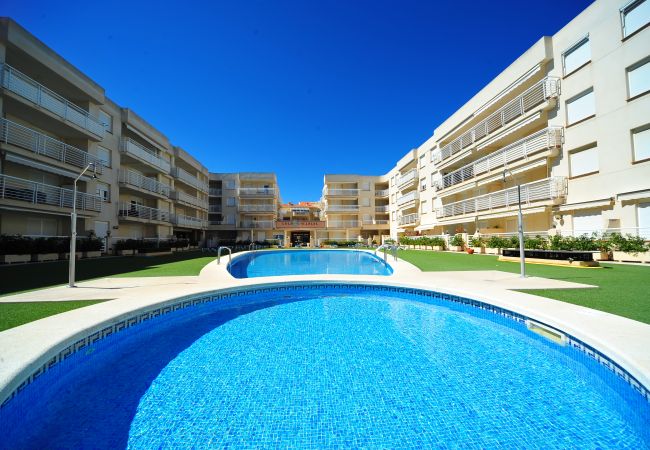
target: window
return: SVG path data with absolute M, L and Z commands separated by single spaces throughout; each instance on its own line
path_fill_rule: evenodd
M 650 203 L 639 203 L 637 206 L 637 215 L 639 231 L 639 236 L 640 236 L 646 239 L 650 239 Z
M 426 177 L 424 177 L 420 179 L 420 189 L 421 191 L 425 191 L 427 187 L 427 181 Z
M 113 134 L 113 120 L 112 116 L 102 110 L 99 110 L 99 112 L 98 117 L 100 122 L 104 125 L 106 132 Z
M 631 2 L 626 6 L 621 9 L 621 14 L 623 30 L 623 36 L 626 37 L 638 30 L 650 22 L 650 1 L 646 0 L 636 0 Z
M 574 234 L 579 235 L 586 234 L 590 235 L 595 232 L 602 232 L 602 217 L 600 212 L 597 213 L 580 213 L 573 216 L 573 228 Z
M 396 212 L 394 211 L 392 212 L 391 213 L 391 219 L 393 222 L 396 221 Z
M 646 59 L 627 69 L 628 86 L 629 96 L 630 98 L 635 97 L 646 92 L 650 91 L 650 59 Z
M 392 176 L 390 180 L 392 182 L 390 183 L 392 187 L 393 186 L 395 185 L 395 176 Z
M 571 177 L 576 177 L 593 173 L 598 172 L 599 168 L 598 153 L 597 147 L 596 146 L 587 149 L 575 151 L 569 154 L 570 168 Z
M 431 154 L 430 159 L 431 162 L 434 162 L 435 156 L 435 149 L 431 149 L 430 154 Z
M 569 125 L 594 115 L 595 113 L 595 102 L 593 89 L 589 89 L 589 90 L 571 99 L 566 102 L 567 118 L 567 124 Z
M 227 197 L 227 201 L 226 206 L 235 206 L 235 197 Z
M 564 76 L 571 73 L 591 60 L 591 54 L 589 37 L 588 35 L 563 53 L 563 60 Z
M 110 150 L 100 146 L 97 146 L 96 150 L 96 154 L 97 158 L 101 161 L 104 166 L 109 167 L 111 166 L 111 154 Z
M 235 180 L 226 180 L 225 184 L 225 188 L 228 189 L 235 189 Z
M 106 202 L 110 201 L 110 189 L 108 185 L 103 183 L 97 183 L 96 188 L 96 195 L 101 196 L 102 200 Z
M 370 189 L 370 183 L 368 182 L 363 182 L 362 185 L 362 190 L 367 191 L 371 190 Z
M 419 167 L 422 168 L 424 167 L 426 163 L 425 160 L 425 156 L 424 154 L 419 157 Z
M 634 157 L 634 161 L 639 161 L 643 160 L 650 159 L 650 126 L 644 129 L 638 130 L 632 132 L 633 147 Z
M 423 214 L 428 213 L 428 205 L 427 200 L 422 200 L 421 202 L 420 209 L 420 213 Z

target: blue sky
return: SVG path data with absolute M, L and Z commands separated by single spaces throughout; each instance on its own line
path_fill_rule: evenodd
M 438 125 L 543 35 L 552 35 L 591 3 L 583 0 L 546 0 L 529 4 L 521 1 L 450 2 L 426 1 L 342 1 L 122 2 L 1 0 L 0 13 L 14 19 L 105 88 L 108 96 L 119 104 L 130 107 L 215 172 L 272 171 L 278 174 L 283 201 L 318 200 L 324 173 L 385 174 L 406 151 L 423 143 Z

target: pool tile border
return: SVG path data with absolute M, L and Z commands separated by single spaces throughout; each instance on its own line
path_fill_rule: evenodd
M 250 295 L 274 292 L 309 290 L 314 288 L 335 289 L 339 288 L 391 292 L 418 295 L 466 305 L 481 310 L 487 311 L 522 324 L 529 320 L 533 320 L 566 336 L 568 345 L 586 355 L 608 369 L 638 392 L 646 401 L 650 402 L 650 390 L 617 363 L 591 346 L 567 333 L 540 321 L 482 301 L 461 296 L 424 289 L 375 284 L 348 282 L 293 282 L 283 285 L 260 287 L 255 288 L 250 286 L 233 288 L 217 293 L 202 293 L 178 298 L 161 306 L 155 307 L 147 311 L 140 311 L 131 316 L 93 332 L 87 336 L 76 341 L 54 355 L 26 378 L 0 403 L 0 408 L 3 408 L 29 385 L 43 374 L 81 350 L 111 335 L 144 323 L 154 318 L 163 316 L 173 312 L 208 303 Z

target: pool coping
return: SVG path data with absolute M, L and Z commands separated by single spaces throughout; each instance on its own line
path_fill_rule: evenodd
M 103 331 L 120 322 L 181 301 L 200 298 L 212 293 L 216 295 L 231 291 L 251 290 L 266 287 L 277 287 L 287 283 L 353 283 L 432 291 L 479 301 L 535 320 L 572 336 L 590 346 L 620 366 L 648 390 L 650 385 L 650 325 L 588 308 L 532 295 L 489 286 L 480 286 L 481 292 L 471 286 L 452 288 L 428 284 L 423 272 L 402 260 L 389 262 L 395 271 L 390 276 L 328 275 L 283 276 L 237 279 L 227 274 L 226 265 L 208 264 L 199 278 L 211 281 L 219 280 L 219 286 L 212 286 L 204 282 L 177 291 L 156 289 L 151 294 L 101 303 L 38 320 L 0 333 L 0 406 L 29 383 L 54 357 L 75 343 L 90 342 L 94 337 L 101 339 Z

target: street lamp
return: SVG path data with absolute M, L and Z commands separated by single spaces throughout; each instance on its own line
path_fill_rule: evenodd
M 75 287 L 75 275 L 76 253 L 76 239 L 77 235 L 76 228 L 77 217 L 76 210 L 77 183 L 82 176 L 92 167 L 93 171 L 92 179 L 97 179 L 97 168 L 95 162 L 88 163 L 88 164 L 74 181 L 73 188 L 73 203 L 71 217 L 71 237 L 70 244 L 69 267 L 69 288 Z
M 521 185 L 517 182 L 518 202 L 518 231 L 519 237 L 520 259 L 520 278 L 526 278 L 525 267 L 524 240 L 523 219 L 521 201 Z M 505 168 L 503 172 L 503 179 L 504 185 L 506 182 L 506 174 L 509 172 L 513 179 L 515 178 L 513 174 L 509 169 Z

